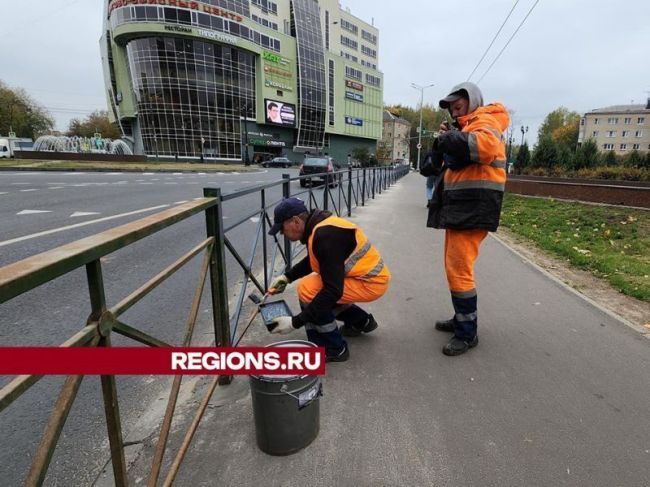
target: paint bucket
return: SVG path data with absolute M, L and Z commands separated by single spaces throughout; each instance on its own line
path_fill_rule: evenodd
M 322 383 L 319 376 L 273 375 L 250 376 L 250 383 L 257 443 L 259 448 L 264 452 L 271 455 L 288 455 L 296 452 L 309 445 L 318 436 L 320 419 L 319 408 L 319 398 L 322 394 Z M 300 340 L 288 340 L 267 345 L 270 347 L 317 347 L 313 343 Z

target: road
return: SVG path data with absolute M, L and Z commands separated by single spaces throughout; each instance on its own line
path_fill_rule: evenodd
M 199 173 L 0 172 L 0 266 L 144 217 L 183 202 L 202 197 L 204 187 L 221 187 L 224 193 L 281 179 L 283 173 L 298 175 L 295 169 L 268 169 L 250 173 L 203 174 Z M 90 310 L 85 273 L 83 268 L 0 305 L 0 341 L 4 346 L 57 345 L 72 335 L 84 325 Z M 50 468 L 47 484 L 84 485 L 92 482 L 106 461 L 106 432 L 98 377 L 86 377 L 81 387 Z M 113 304 L 157 273 L 205 238 L 205 221 L 202 213 L 102 259 L 107 302 Z M 58 377 L 46 377 L 2 414 L 0 421 L 0 435 L 5 446 L 0 452 L 4 485 L 21 485 L 63 379 Z M 200 258 L 196 259 L 123 316 L 125 322 L 170 343 L 180 343 L 196 284 Z M 169 380 L 151 377 L 128 377 L 117 379 L 124 430 L 128 431 L 149 416 L 152 405 L 165 404 Z M 258 193 L 225 202 L 223 211 L 226 223 L 238 221 L 260 206 Z M 251 241 L 256 225 L 254 220 L 227 234 L 233 244 L 246 258 L 250 253 Z M 202 303 L 197 340 L 207 340 L 210 301 L 206 292 Z M 233 288 L 243 276 L 230 256 L 228 260 L 229 283 Z M 278 187 L 268 191 L 267 203 L 280 199 L 282 190 Z M 134 342 L 115 335 L 113 345 L 134 346 Z M 292 182 L 292 194 L 300 190 L 297 182 Z M 0 385 L 4 385 L 12 378 L 0 377 Z M 315 187 L 314 194 L 323 192 Z

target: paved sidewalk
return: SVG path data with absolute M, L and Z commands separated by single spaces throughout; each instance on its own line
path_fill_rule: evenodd
M 412 173 L 352 217 L 379 249 L 394 275 L 388 294 L 368 307 L 381 325 L 373 334 L 350 339 L 351 359 L 346 363 L 328 364 L 321 401 L 321 431 L 315 442 L 299 453 L 286 457 L 267 456 L 256 447 L 248 378 L 238 377 L 232 385 L 217 390 L 177 479 L 176 485 L 280 486 L 650 486 L 650 340 L 591 305 L 538 270 L 492 237 L 485 241 L 477 267 L 480 346 L 459 357 L 446 357 L 440 352 L 450 335 L 434 331 L 433 321 L 453 315 L 442 263 L 443 232 L 425 228 L 424 178 Z M 149 460 L 133 464 L 130 474 L 136 480 L 150 467 Z M 247 344 L 271 341 L 260 325 Z M 287 291 L 297 309 L 293 285 Z M 287 338 L 303 338 L 305 332 L 299 330 Z M 151 459 L 149 447 L 143 455 Z

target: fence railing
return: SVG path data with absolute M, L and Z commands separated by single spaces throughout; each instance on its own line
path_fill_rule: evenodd
M 274 188 L 281 188 L 283 197 L 305 195 L 309 208 L 318 207 L 316 188 L 311 187 L 297 192 L 291 192 L 291 182 L 308 179 L 283 176 L 283 180 L 225 194 L 218 189 L 204 189 L 205 197 L 83 239 L 0 268 L 0 304 L 85 266 L 91 312 L 84 327 L 59 346 L 64 347 L 110 347 L 113 332 L 148 346 L 167 347 L 172 345 L 123 322 L 119 317 L 201 253 L 203 259 L 180 346 L 189 346 L 192 340 L 207 274 L 210 275 L 209 289 L 212 299 L 211 319 L 215 346 L 229 346 L 240 341 L 245 331 L 235 340 L 247 286 L 250 281 L 261 293 L 266 290 L 275 270 L 278 254 L 287 267 L 300 249 L 292 247 L 289 241 L 272 237 L 272 246 L 268 248 L 267 226 L 271 224 L 270 212 L 278 201 L 268 202 L 268 192 Z M 203 211 L 206 218 L 206 238 L 152 278 L 112 306 L 107 303 L 104 291 L 104 281 L 100 259 Z M 380 168 L 350 169 L 327 174 L 328 183 L 323 188 L 320 207 L 339 215 L 351 216 L 353 208 L 363 205 L 408 173 L 408 167 Z M 42 485 L 59 439 L 84 376 L 69 376 L 62 386 L 35 454 L 26 481 L 26 485 Z M 115 485 L 124 486 L 128 483 L 120 414 L 115 376 L 101 376 L 101 384 L 114 479 Z M 174 378 L 153 459 L 147 485 L 156 486 L 160 475 L 182 379 L 180 375 Z M 229 384 L 231 377 L 215 376 L 202 399 L 163 484 L 170 485 L 174 480 L 209 401 L 218 384 Z M 0 412 L 6 409 L 43 377 L 34 375 L 17 376 L 0 390 Z M 258 207 L 244 218 L 226 227 L 222 209 L 229 201 L 257 193 L 260 199 Z M 227 234 L 253 217 L 259 218 L 248 259 L 244 259 Z M 226 271 L 226 250 L 233 256 L 244 276 L 233 313 L 229 312 L 229 277 Z M 263 269 L 255 271 L 255 257 L 261 240 Z

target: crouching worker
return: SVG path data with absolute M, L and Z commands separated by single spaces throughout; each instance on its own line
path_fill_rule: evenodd
M 370 302 L 379 298 L 386 292 L 390 279 L 390 273 L 377 250 L 368 240 L 364 233 L 354 224 L 329 212 L 316 209 L 309 212 L 302 201 L 296 198 L 286 198 L 277 205 L 274 212 L 274 223 L 269 232 L 272 236 L 279 232 L 292 241 L 299 241 L 307 246 L 307 256 L 284 274 L 274 279 L 268 292 L 274 294 L 283 292 L 289 283 L 300 279 L 297 288 L 301 311 L 297 316 L 282 316 L 273 320 L 278 324 L 272 332 L 283 334 L 304 326 L 309 341 L 326 348 L 326 361 L 343 362 L 349 358 L 349 348 L 343 336 L 355 336 L 375 330 L 378 326 L 373 316 L 354 304 L 360 302 Z M 344 322 L 340 330 L 337 325 L 336 319 Z

